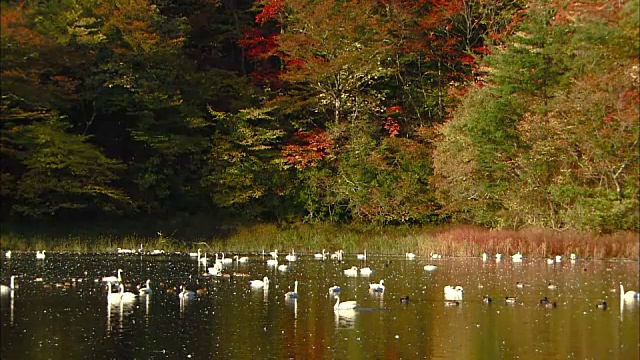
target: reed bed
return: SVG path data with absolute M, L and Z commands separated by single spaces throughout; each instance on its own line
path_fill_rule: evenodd
M 480 257 L 484 252 L 492 256 L 500 252 L 506 256 L 519 252 L 529 258 L 546 258 L 558 255 L 567 256 L 573 252 L 581 258 L 599 259 L 616 258 L 637 260 L 639 256 L 639 243 L 638 232 L 623 232 L 607 235 L 545 229 L 503 230 L 491 230 L 479 227 L 462 225 L 433 228 L 421 227 L 393 227 L 379 228 L 359 226 L 343 226 L 332 224 L 295 224 L 289 225 L 258 224 L 238 226 L 210 237 L 184 238 L 159 232 L 154 236 L 140 236 L 136 234 L 118 235 L 111 234 L 52 236 L 11 233 L 0 233 L 0 247 L 4 250 L 30 251 L 41 250 L 72 252 L 115 252 L 119 248 L 136 250 L 141 246 L 148 251 L 158 249 L 167 252 L 193 252 L 199 248 L 210 253 L 222 251 L 240 253 L 255 253 L 268 252 L 277 249 L 284 254 L 293 250 L 300 255 L 321 252 L 324 248 L 328 254 L 342 248 L 347 254 L 366 252 L 372 255 L 404 255 L 407 251 L 426 257 L 433 253 L 454 257 Z

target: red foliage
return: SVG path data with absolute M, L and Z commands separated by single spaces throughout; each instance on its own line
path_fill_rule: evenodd
M 277 15 L 284 7 L 284 0 L 266 0 L 264 6 L 262 10 L 256 17 L 256 22 L 263 24 L 268 20 L 275 19 Z
M 246 50 L 245 57 L 252 58 L 265 59 L 275 54 L 278 45 L 277 40 L 277 34 L 265 35 L 262 30 L 257 28 L 247 31 L 245 34 L 239 41 L 239 45 Z
M 384 128 L 387 130 L 390 137 L 394 137 L 400 133 L 400 126 L 396 120 L 392 117 L 388 117 L 386 123 L 385 121 Z
M 299 169 L 303 169 L 307 167 L 316 165 L 330 154 L 334 144 L 327 136 L 326 132 L 320 129 L 315 129 L 311 131 L 299 131 L 295 134 L 293 139 L 294 143 L 283 146 L 282 153 L 287 163 L 294 166 Z

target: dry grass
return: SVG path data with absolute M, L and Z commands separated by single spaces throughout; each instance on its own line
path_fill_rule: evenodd
M 423 239 L 419 242 L 421 255 L 427 255 L 431 252 L 442 254 L 448 256 L 480 256 L 484 252 L 492 255 L 497 253 L 512 254 L 519 252 L 530 258 L 544 258 L 558 255 L 569 256 L 572 252 L 582 258 L 602 259 L 606 258 L 639 259 L 639 234 L 634 232 L 622 232 L 614 234 L 603 235 L 570 231 L 557 231 L 549 229 L 529 229 L 516 231 L 506 230 L 489 230 L 484 228 L 471 226 L 453 226 L 440 229 L 424 235 Z

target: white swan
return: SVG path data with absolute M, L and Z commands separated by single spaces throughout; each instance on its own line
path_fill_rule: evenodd
M 502 258 L 502 254 L 501 253 L 497 253 L 495 256 L 495 258 L 498 263 L 499 260 L 500 262 Z
M 270 256 L 271 255 L 273 259 L 277 259 L 278 257 L 278 251 L 276 248 L 274 251 L 270 252 Z
M 297 261 L 297 255 L 296 257 L 295 252 L 293 248 L 291 253 L 286 255 L 285 258 L 288 261 L 293 262 Z
M 285 264 L 280 264 L 282 265 L 278 265 L 277 269 L 280 271 L 285 272 L 290 270 L 292 268 L 289 265 Z
M 349 269 L 347 269 L 343 270 L 343 273 L 347 276 L 357 276 L 358 274 L 358 268 L 355 266 L 354 266 Z
M 271 259 L 269 259 L 266 261 L 266 265 L 271 266 L 277 266 L 278 264 L 278 260 L 275 258 Z
M 424 268 L 425 271 L 433 271 L 437 269 L 437 266 L 436 265 L 432 265 L 428 264 L 430 265 L 425 265 Z
M 546 258 L 546 263 L 549 265 L 553 265 L 555 262 L 556 261 L 552 258 L 548 258 L 547 260 Z
M 121 302 L 126 303 L 130 303 L 136 300 L 138 296 L 138 295 L 135 294 L 131 292 L 125 292 L 124 289 L 124 285 L 120 283 L 119 287 L 121 296 Z
M 361 276 L 369 276 L 371 275 L 373 271 L 372 270 L 370 267 L 364 267 L 359 270 Z
M 482 254 L 482 259 L 483 261 L 487 261 L 488 259 L 488 254 L 484 252 Z
M 40 260 L 44 260 L 45 258 L 45 251 L 47 250 L 42 250 L 42 252 L 38 251 L 37 251 L 36 255 L 36 259 Z
M 206 251 L 203 257 L 198 257 L 198 262 L 206 266 L 207 264 L 208 259 L 207 258 L 207 254 Z
M 511 256 L 513 262 L 522 262 L 523 256 L 520 252 L 517 253 Z
M 234 257 L 238 263 L 244 263 L 248 262 L 249 258 L 247 256 L 241 257 L 240 257 L 237 255 L 234 256 Z
M 11 250 L 9 250 L 5 252 L 5 257 L 8 259 L 10 259 L 12 254 Z
M 355 301 L 350 301 L 340 302 L 340 300 L 339 296 L 335 296 L 336 300 L 336 302 L 334 306 L 334 310 L 351 310 L 356 308 L 357 306 L 357 302 Z
M 221 263 L 215 263 L 213 267 L 208 267 L 207 272 L 208 270 L 208 274 L 215 276 L 221 276 L 222 274 L 222 267 Z
M 571 253 L 570 256 L 570 260 L 575 261 L 577 259 L 577 255 L 575 253 Z
M 294 283 L 294 291 L 285 293 L 285 298 L 287 299 L 296 299 L 299 297 L 298 294 L 298 283 L 297 279 Z
M 143 287 L 139 289 L 140 296 L 141 295 L 148 295 L 152 294 L 153 291 L 152 290 L 150 287 L 150 281 L 148 278 L 146 281 L 146 285 Z
M 316 253 L 314 254 L 314 258 L 318 260 L 325 260 L 326 258 L 326 253 L 324 248 L 322 251 L 322 253 Z
M 408 251 L 405 255 L 406 258 L 410 260 L 411 260 L 415 259 L 416 255 L 413 253 L 409 252 Z
M 226 259 L 225 254 L 226 253 L 222 252 L 222 258 L 221 260 L 223 264 L 228 264 L 233 262 L 233 258 L 227 258 Z
M 108 281 L 107 286 L 108 286 L 108 290 L 107 299 L 109 303 L 118 302 L 118 304 L 121 300 L 122 296 L 120 292 L 115 292 L 117 293 L 112 292 L 112 283 Z
M 10 281 L 9 285 L 3 285 L 5 284 L 0 285 L 0 293 L 5 294 L 9 293 L 12 289 L 13 291 L 15 287 L 15 275 L 13 275 L 10 277 Z
M 329 295 L 335 295 L 341 292 L 341 288 L 339 286 L 335 285 L 329 288 Z
M 362 254 L 357 254 L 357 259 L 360 260 L 365 260 L 367 259 L 367 255 L 366 248 Z
M 384 284 L 384 280 L 380 280 L 380 282 L 378 283 L 370 283 L 369 285 L 369 289 L 375 292 L 384 292 L 385 288 Z
M 625 302 L 637 301 L 640 300 L 640 293 L 636 291 L 630 290 L 625 292 L 624 288 L 622 283 L 620 283 L 620 292 L 621 300 Z
M 196 296 L 194 291 L 187 290 L 182 284 L 181 286 L 181 291 L 178 295 L 179 299 L 182 300 L 191 300 L 195 298 L 195 296 Z
M 562 260 L 562 256 L 560 255 L 556 255 L 555 257 L 555 261 L 557 262 L 561 262 Z
M 193 252 L 189 253 L 189 256 L 192 257 L 197 257 L 199 258 L 201 253 L 201 249 L 198 249 L 197 252 Z
M 444 292 L 445 300 L 453 300 L 457 301 L 462 300 L 464 291 L 462 287 L 460 286 L 456 286 L 454 287 L 448 285 L 444 287 Z
M 343 250 L 339 250 L 329 256 L 333 260 L 342 260 Z
M 251 280 L 250 282 L 250 286 L 253 288 L 268 288 L 269 284 L 269 280 L 267 276 L 266 276 L 262 279 L 264 280 Z
M 102 282 L 115 283 L 119 283 L 123 280 L 122 279 L 121 275 L 123 271 L 122 269 L 118 269 L 117 272 L 117 276 L 106 276 L 102 278 Z

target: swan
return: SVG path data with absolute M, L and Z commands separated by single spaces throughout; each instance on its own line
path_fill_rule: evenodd
M 358 268 L 355 266 L 354 266 L 349 269 L 347 269 L 343 270 L 343 273 L 347 276 L 357 276 L 358 272 Z
M 192 257 L 197 257 L 199 258 L 201 253 L 201 249 L 198 249 L 197 252 L 193 252 L 189 253 L 189 256 Z
M 280 271 L 281 271 L 285 272 L 290 270 L 291 268 L 290 266 L 285 264 L 280 264 L 282 265 L 278 265 L 277 269 Z
M 221 276 L 222 274 L 222 267 L 221 263 L 215 263 L 213 267 L 209 267 L 207 268 L 208 274 L 216 276 Z
M 235 255 L 234 258 L 235 258 L 237 262 L 241 263 L 245 263 L 248 262 L 248 257 L 244 256 L 245 257 L 240 257 L 237 255 Z
M 384 284 L 384 280 L 380 280 L 380 282 L 378 283 L 370 283 L 369 285 L 369 289 L 375 292 L 384 292 L 385 288 Z
M 517 282 L 516 285 L 517 288 L 522 288 L 520 289 L 524 288 L 524 283 L 520 282 Z
M 206 251 L 203 257 L 198 257 L 198 262 L 206 266 L 208 260 L 207 258 L 207 254 Z
M 250 286 L 253 288 L 268 288 L 269 284 L 269 280 L 267 276 L 266 276 L 261 280 L 251 280 L 250 282 Z
M 413 253 L 409 252 L 408 251 L 405 255 L 406 258 L 410 260 L 411 260 L 415 259 L 416 255 Z
M 462 287 L 460 286 L 456 286 L 454 287 L 448 285 L 444 287 L 444 292 L 445 300 L 462 300 L 464 291 Z
M 361 276 L 369 276 L 373 272 L 370 267 L 364 267 L 359 270 Z
M 298 283 L 297 279 L 294 283 L 294 291 L 285 293 L 285 298 L 287 299 L 296 299 L 299 297 L 298 294 Z
M 148 278 L 146 281 L 146 285 L 143 287 L 139 289 L 140 296 L 141 295 L 148 295 L 152 294 L 153 291 L 152 290 L 150 287 L 150 281 Z
M 431 258 L 434 259 L 438 259 L 442 258 L 442 255 L 435 253 L 431 252 L 430 255 Z
M 548 284 L 548 289 L 552 290 L 556 290 L 557 289 L 557 285 L 555 285 L 551 283 Z
M 336 302 L 334 306 L 334 310 L 351 310 L 356 308 L 357 306 L 357 302 L 353 300 L 351 301 L 340 302 L 340 298 L 336 294 L 335 299 L 336 297 Z
M 513 255 L 512 256 L 512 261 L 515 262 L 522 262 L 523 255 L 519 252 Z
M 437 266 L 433 265 L 425 265 L 424 268 L 425 271 L 433 271 L 437 269 Z
M 120 292 L 115 292 L 117 293 L 112 292 L 112 283 L 110 282 L 107 283 L 108 289 L 107 299 L 109 303 L 118 302 L 120 302 L 122 297 L 122 296 Z
M 326 258 L 326 253 L 324 248 L 322 251 L 322 253 L 316 253 L 314 254 L 314 258 L 318 260 L 325 260 Z
M 502 258 L 502 254 L 501 253 L 497 253 L 495 256 L 495 258 L 497 262 L 501 261 Z
M 625 302 L 637 301 L 640 300 L 640 293 L 636 291 L 630 290 L 625 292 L 624 288 L 622 283 L 620 283 L 620 292 L 621 300 Z
M 268 259 L 266 262 L 267 265 L 270 266 L 276 266 L 278 265 L 278 261 L 275 257 L 274 259 Z
M 488 254 L 483 252 L 482 255 L 482 259 L 483 261 L 487 261 L 488 259 Z
M 571 253 L 570 256 L 570 260 L 575 261 L 577 259 L 577 255 L 575 253 Z
M 505 297 L 505 302 L 509 304 L 515 304 L 517 302 L 517 298 L 515 297 L 507 297 L 509 296 Z
M 10 281 L 9 285 L 3 285 L 5 284 L 0 285 L 0 293 L 4 294 L 8 293 L 13 290 L 14 290 L 15 286 L 15 275 L 13 275 L 10 277 Z
M 195 296 L 196 296 L 194 291 L 187 290 L 183 285 L 180 286 L 181 290 L 181 291 L 178 295 L 179 299 L 182 300 L 191 300 L 195 298 Z
M 102 282 L 115 283 L 119 283 L 123 280 L 122 279 L 121 275 L 123 271 L 122 269 L 118 269 L 117 272 L 117 277 L 112 275 L 113 276 L 106 276 L 102 278 Z
M 222 258 L 221 260 L 223 264 L 228 264 L 233 262 L 233 258 L 227 258 L 226 259 L 225 254 L 226 253 L 222 252 Z
M 357 254 L 357 259 L 360 260 L 365 260 L 367 259 L 367 255 L 366 248 L 362 254 Z
M 329 256 L 333 260 L 342 260 L 343 254 L 343 250 L 339 250 Z
M 329 288 L 329 295 L 335 295 L 341 292 L 341 288 L 339 286 L 335 285 Z
M 286 255 L 285 258 L 288 261 L 293 262 L 297 261 L 297 255 L 296 257 L 295 252 L 293 248 L 291 253 Z
M 273 259 L 277 259 L 278 257 L 278 251 L 276 248 L 274 251 L 270 252 L 270 256 L 271 255 Z
M 562 260 L 562 256 L 560 255 L 556 255 L 555 257 L 555 261 L 557 262 L 561 262 Z
M 549 265 L 553 265 L 555 262 L 556 261 L 552 258 L 548 258 L 547 260 L 546 258 L 546 263 Z
M 9 250 L 5 252 L 5 257 L 8 259 L 10 259 L 12 254 L 11 250 Z
M 46 250 L 41 251 L 43 252 L 37 251 L 36 255 L 36 259 L 40 260 L 44 260 L 45 258 L 45 252 Z
M 124 286 L 125 285 L 121 284 L 119 286 L 121 297 L 121 302 L 125 303 L 129 303 L 135 301 L 137 298 L 139 296 L 131 292 L 125 292 L 124 290 Z

